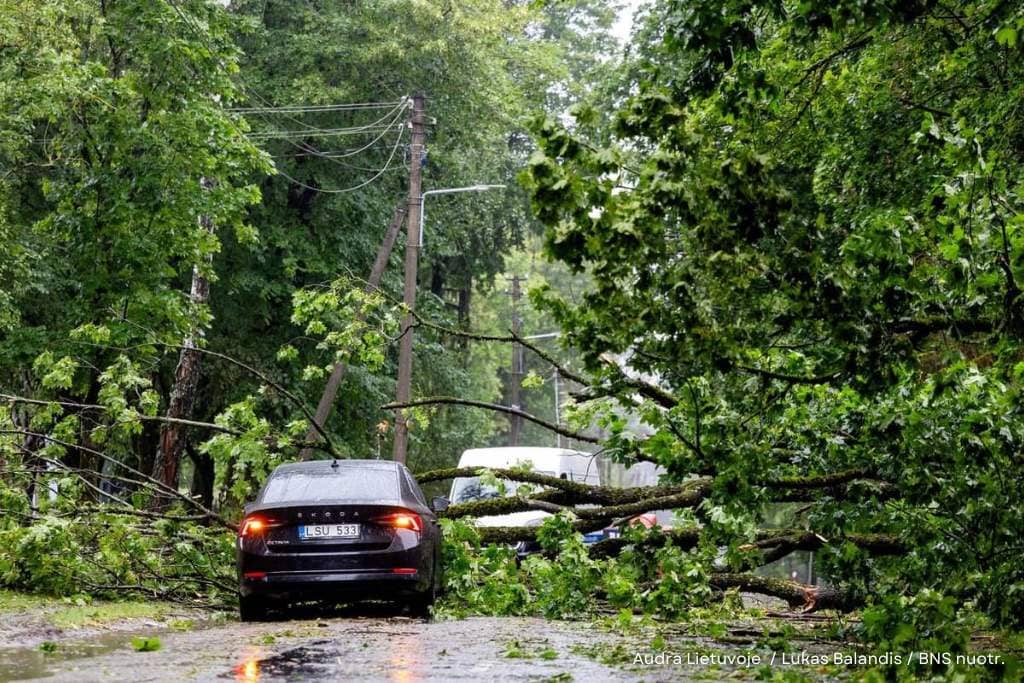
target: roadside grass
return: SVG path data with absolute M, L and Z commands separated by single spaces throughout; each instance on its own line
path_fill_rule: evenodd
M 175 615 L 181 615 L 183 608 L 171 602 L 130 600 L 122 601 L 92 600 L 86 597 L 57 598 L 50 596 L 24 593 L 0 588 L 0 620 L 6 613 L 38 611 L 41 617 L 57 628 L 64 630 L 72 630 L 88 627 L 102 626 L 126 620 L 143 619 L 163 622 Z M 171 619 L 169 626 L 178 630 L 190 630 L 194 625 L 194 619 Z
M 0 589 L 0 612 L 18 610 L 22 610 L 43 607 L 54 604 L 55 599 L 51 597 L 29 594 L 13 591 L 6 589 Z
M 60 611 L 50 616 L 53 624 L 62 629 L 75 629 L 91 626 L 100 626 L 115 622 L 132 619 L 148 619 L 158 621 L 164 621 L 170 613 L 176 610 L 180 612 L 180 608 L 170 603 L 150 602 L 97 602 L 81 604 L 74 603 L 62 605 Z

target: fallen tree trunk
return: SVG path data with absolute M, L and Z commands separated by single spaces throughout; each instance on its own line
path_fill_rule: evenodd
M 833 588 L 814 586 L 786 580 L 744 573 L 730 573 L 723 572 L 711 574 L 710 581 L 712 586 L 721 590 L 735 588 L 741 591 L 766 595 L 783 599 L 792 608 L 798 609 L 803 612 L 811 612 L 826 609 L 832 609 L 847 612 L 862 606 L 861 602 L 852 598 L 849 594 Z
M 533 472 L 498 468 L 465 467 L 430 471 L 416 476 L 420 484 L 454 478 L 478 476 L 486 472 L 502 480 L 540 485 L 548 488 L 531 496 L 507 496 L 452 505 L 441 515 L 451 519 L 476 516 L 503 515 L 535 509 L 550 510 L 549 504 L 564 506 L 581 519 L 611 519 L 633 516 L 651 511 L 696 507 L 712 493 L 713 478 L 701 476 L 679 484 L 625 488 L 590 485 Z M 822 497 L 849 499 L 860 495 L 883 496 L 894 487 L 884 482 L 855 478 L 861 471 L 851 471 L 838 474 L 787 479 L 764 484 L 770 491 L 770 498 L 775 501 L 813 502 Z M 586 504 L 605 506 L 593 509 L 571 507 Z M 783 480 L 794 488 L 781 488 Z
M 489 473 L 502 480 L 536 484 L 566 492 L 582 503 L 620 504 L 637 500 L 644 497 L 657 497 L 681 491 L 688 484 L 624 488 L 585 484 L 535 472 L 504 468 L 464 467 L 435 470 L 415 475 L 416 480 L 421 484 L 461 477 L 475 477 L 485 473 Z
M 790 607 L 804 612 L 831 609 L 848 612 L 862 605 L 846 593 L 837 589 L 807 585 L 792 581 L 746 573 L 716 572 L 711 574 L 710 585 L 720 590 L 735 588 L 741 591 L 777 597 L 786 601 Z M 487 527 L 479 529 L 482 541 L 488 543 L 510 545 L 523 541 L 536 541 L 536 527 Z M 684 549 L 695 547 L 700 539 L 700 530 L 695 528 L 672 529 L 661 536 L 651 537 L 666 542 L 670 539 Z M 610 539 L 593 544 L 588 551 L 593 559 L 606 559 L 616 554 L 629 544 L 623 539 Z M 844 539 L 863 542 L 871 548 L 878 540 L 872 537 L 881 535 L 864 534 L 843 537 Z M 587 526 L 587 522 L 578 522 L 576 530 L 583 531 Z M 767 534 L 774 530 L 763 530 Z M 657 546 L 656 540 L 650 547 Z
M 766 553 L 765 558 L 770 561 L 799 550 L 819 550 L 827 545 L 836 545 L 848 542 L 873 555 L 899 555 L 906 552 L 906 546 L 900 538 L 890 533 L 848 533 L 828 539 L 813 531 L 785 528 L 763 528 L 758 531 L 757 540 L 753 543 L 740 547 L 740 550 L 760 550 Z M 643 547 L 658 548 L 670 542 L 684 549 L 694 548 L 700 537 L 700 528 L 693 526 L 667 529 L 657 535 L 650 535 L 643 542 Z M 619 538 L 599 541 L 590 547 L 590 556 L 596 559 L 602 559 L 618 555 L 629 546 L 636 546 L 638 542 L 628 539 Z M 769 557 L 768 553 L 780 548 L 785 551 L 780 555 Z
M 815 532 L 795 529 L 770 529 L 759 529 L 755 542 L 748 545 L 749 549 L 772 549 L 782 545 L 787 546 L 786 554 L 798 550 L 814 551 L 830 544 L 834 545 L 846 542 L 850 542 L 874 556 L 898 555 L 907 552 L 906 544 L 897 535 L 876 533 L 852 533 L 826 538 Z M 634 540 L 620 537 L 600 540 L 589 547 L 589 556 L 594 559 L 605 559 L 616 556 L 629 546 L 641 546 L 647 548 L 659 548 L 670 542 L 683 549 L 693 548 L 699 543 L 701 531 L 697 526 L 680 528 L 666 529 L 661 533 L 650 534 L 640 543 Z M 537 527 L 479 527 L 478 531 L 484 544 L 513 544 L 522 541 L 536 541 Z M 575 526 L 582 533 L 594 530 L 592 520 L 580 520 Z
M 452 519 L 458 518 L 507 514 L 534 509 L 550 509 L 536 506 L 537 502 L 561 505 L 581 519 L 606 520 L 632 516 L 652 510 L 694 507 L 704 500 L 710 491 L 711 480 L 698 480 L 681 486 L 651 487 L 628 489 L 611 489 L 578 493 L 562 490 L 548 490 L 529 497 L 512 496 L 467 502 L 451 506 L 440 515 Z M 614 504 L 596 508 L 570 508 L 571 505 L 605 503 L 609 499 L 614 500 Z M 615 495 L 605 495 L 614 491 L 620 492 Z M 587 487 L 594 489 L 603 489 L 606 487 Z

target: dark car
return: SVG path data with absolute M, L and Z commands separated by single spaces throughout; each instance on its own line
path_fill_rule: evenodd
M 286 606 L 289 601 L 321 600 L 342 601 L 374 599 L 409 603 L 417 613 L 426 614 L 437 596 L 441 579 L 440 531 L 435 513 L 404 464 L 375 460 L 334 460 L 280 465 L 269 477 L 255 502 L 248 505 L 237 539 L 240 617 L 244 622 L 265 619 L 269 607 Z M 440 497 L 433 502 L 440 511 L 448 502 Z

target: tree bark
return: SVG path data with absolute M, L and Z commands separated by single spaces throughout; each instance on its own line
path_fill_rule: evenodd
M 187 450 L 194 467 L 190 492 L 193 497 L 198 497 L 203 506 L 213 508 L 213 492 L 215 472 L 213 458 L 207 454 L 199 451 L 189 444 Z
M 841 611 L 851 611 L 859 607 L 860 603 L 852 599 L 848 594 L 833 588 L 806 585 L 791 581 L 743 573 L 723 573 L 711 574 L 710 583 L 713 587 L 723 590 L 737 588 L 742 591 L 756 593 L 780 598 L 786 601 L 791 608 L 798 608 L 802 611 L 809 612 L 825 609 L 835 609 Z
M 200 378 L 202 354 L 196 349 L 205 332 L 198 325 L 184 340 L 175 372 L 175 378 L 166 416 L 172 420 L 188 420 L 192 416 Z M 182 424 L 168 421 L 161 429 L 160 442 L 153 467 L 153 477 L 169 488 L 177 490 L 180 459 L 187 442 L 187 433 Z M 197 265 L 193 268 L 190 297 L 191 304 L 196 307 L 204 306 L 209 302 L 210 282 Z M 214 228 L 211 218 L 204 216 L 199 220 L 203 229 L 212 233 Z M 163 505 L 168 501 L 162 496 L 155 500 L 156 505 Z M 201 183 L 208 188 L 209 183 L 205 178 Z

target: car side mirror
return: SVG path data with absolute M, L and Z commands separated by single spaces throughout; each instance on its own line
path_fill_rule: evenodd
M 450 503 L 449 499 L 443 496 L 437 496 L 432 499 L 431 504 L 431 509 L 436 513 L 440 513 L 444 511 L 449 507 Z

